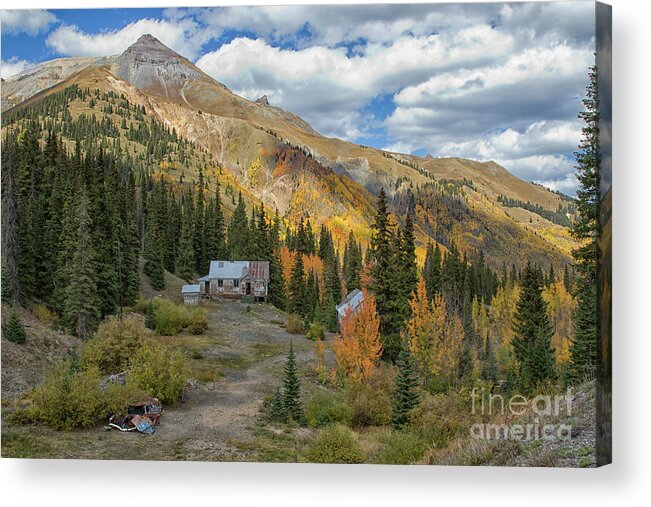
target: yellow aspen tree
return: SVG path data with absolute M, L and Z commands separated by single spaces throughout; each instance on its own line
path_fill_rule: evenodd
M 542 293 L 543 298 L 547 304 L 547 314 L 553 329 L 553 334 L 551 344 L 555 351 L 555 359 L 558 364 L 566 363 L 570 358 L 570 346 L 573 333 L 573 324 L 572 317 L 576 306 L 576 302 L 568 292 L 565 287 L 563 281 L 558 281 L 545 288 Z
M 421 278 L 409 303 L 411 311 L 411 318 L 407 323 L 406 332 L 410 349 L 417 361 L 422 373 L 427 377 L 438 374 L 437 354 L 439 346 L 443 339 L 446 312 L 445 305 L 440 295 L 436 295 L 434 301 L 430 304 L 427 296 L 425 280 Z

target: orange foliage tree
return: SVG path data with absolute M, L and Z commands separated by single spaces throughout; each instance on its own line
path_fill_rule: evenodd
M 341 334 L 336 335 L 333 340 L 332 345 L 336 363 L 336 372 L 353 382 L 358 383 L 368 379 L 376 370 L 381 354 L 382 349 L 379 332 L 379 318 L 377 314 L 375 296 L 363 289 L 364 300 L 355 312 L 349 312 L 341 321 Z

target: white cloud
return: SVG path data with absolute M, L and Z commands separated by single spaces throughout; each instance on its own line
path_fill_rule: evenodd
M 334 48 L 315 46 L 297 50 L 282 49 L 272 46 L 261 39 L 238 38 L 201 57 L 196 63 L 200 68 L 238 93 L 252 99 L 266 93 L 274 105 L 278 105 L 302 116 L 324 135 L 335 135 L 353 139 L 361 134 L 368 119 L 363 118 L 360 109 L 371 99 L 381 93 L 392 93 L 405 86 L 419 83 L 440 70 L 493 61 L 507 54 L 511 48 L 511 38 L 487 27 L 479 26 L 465 29 L 450 35 L 431 35 L 424 37 L 402 36 L 389 45 L 368 44 L 363 54 L 348 55 L 346 48 Z
M 126 25 L 123 29 L 91 34 L 84 32 L 74 25 L 62 25 L 52 32 L 46 40 L 46 44 L 57 53 L 67 56 L 102 56 L 119 54 L 136 41 L 143 34 L 150 33 L 162 42 L 182 55 L 192 59 L 196 57 L 200 48 L 210 37 L 206 31 L 198 26 L 194 21 L 187 19 L 176 22 L 164 20 L 145 18 Z
M 33 66 L 34 63 L 26 60 L 20 59 L 16 57 L 11 57 L 7 60 L 1 59 L 0 73 L 2 78 L 6 79 L 19 73 Z
M 24 33 L 33 36 L 47 29 L 52 24 L 58 20 L 55 15 L 45 10 L 2 10 L 0 13 L 2 31 L 7 33 L 14 34 Z

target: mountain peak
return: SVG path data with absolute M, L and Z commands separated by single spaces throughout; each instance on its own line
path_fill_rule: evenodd
M 259 98 L 255 101 L 256 103 L 265 106 L 269 106 L 270 104 L 268 100 L 268 98 L 266 94 L 265 94 Z
M 144 34 L 133 44 L 126 49 L 116 60 L 114 69 L 117 76 L 144 91 L 175 99 L 183 99 L 182 89 L 188 82 L 205 76 L 196 66 L 150 34 Z
M 171 57 L 182 58 L 179 54 L 164 44 L 157 38 L 150 34 L 142 34 L 137 40 L 137 41 L 130 46 L 123 52 L 122 56 L 135 53 L 143 53 L 158 58 L 162 57 L 169 58 Z

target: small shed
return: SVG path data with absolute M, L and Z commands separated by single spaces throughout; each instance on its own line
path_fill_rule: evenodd
M 356 312 L 360 304 L 363 302 L 364 298 L 363 292 L 359 289 L 353 289 L 340 304 L 336 306 L 337 316 L 339 326 L 341 326 L 341 321 L 345 318 L 347 314 Z
M 200 301 L 201 288 L 200 284 L 187 284 L 182 287 L 182 293 L 183 299 L 185 304 L 198 305 Z

